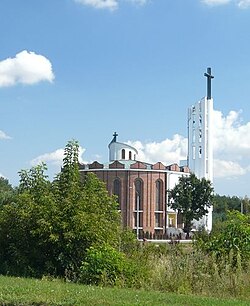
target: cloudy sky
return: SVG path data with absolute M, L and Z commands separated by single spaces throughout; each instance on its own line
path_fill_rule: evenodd
M 32 166 L 43 161 L 48 164 L 50 177 L 59 171 L 63 155 L 63 149 L 68 140 L 77 139 L 81 147 L 80 158 L 82 162 L 108 161 L 108 146 L 114 131 L 119 132 L 118 141 L 132 143 L 139 151 L 141 160 L 169 164 L 185 158 L 187 153 L 187 108 L 196 102 L 206 94 L 206 80 L 203 75 L 207 67 L 211 67 L 215 77 L 213 81 L 214 115 L 214 185 L 216 193 L 229 195 L 250 196 L 250 59 L 250 0 L 52 0 L 0 0 L 0 7 L 0 175 L 6 177 L 14 185 L 18 184 L 18 171 Z

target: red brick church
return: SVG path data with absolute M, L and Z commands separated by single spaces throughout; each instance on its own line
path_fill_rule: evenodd
M 117 133 L 114 133 L 113 138 L 109 145 L 109 162 L 103 164 L 96 161 L 90 164 L 80 164 L 80 171 L 82 175 L 88 172 L 92 172 L 96 174 L 98 178 L 104 182 L 110 195 L 115 194 L 118 200 L 121 213 L 123 226 L 133 228 L 136 232 L 138 237 L 169 237 L 170 228 L 182 228 L 181 216 L 178 215 L 176 211 L 170 209 L 169 205 L 168 190 L 173 188 L 178 181 L 179 177 L 189 175 L 189 169 L 186 167 L 180 167 L 176 164 L 166 166 L 159 162 L 152 164 L 137 160 L 138 151 L 135 148 L 125 143 L 117 142 Z

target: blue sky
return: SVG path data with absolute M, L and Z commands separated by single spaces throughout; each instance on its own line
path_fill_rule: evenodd
M 115 130 L 119 133 L 118 140 L 131 143 L 139 149 L 141 159 L 151 162 L 161 161 L 167 164 L 184 159 L 186 152 L 187 122 L 187 108 L 196 102 L 206 94 L 206 80 L 203 75 L 207 67 L 211 67 L 214 74 L 213 91 L 215 111 L 215 175 L 214 186 L 217 193 L 229 195 L 250 196 L 249 182 L 250 176 L 250 38 L 250 0 L 52 0 L 25 0 L 1 0 L 0 5 L 0 159 L 0 174 L 9 179 L 12 184 L 18 185 L 18 170 L 29 168 L 38 162 L 45 161 L 50 169 L 50 176 L 59 171 L 63 149 L 68 140 L 77 139 L 81 146 L 81 160 L 89 162 L 97 160 L 104 163 L 108 158 L 108 145 Z

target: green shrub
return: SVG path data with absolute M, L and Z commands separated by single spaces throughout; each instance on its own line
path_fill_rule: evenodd
M 120 241 L 120 245 L 119 247 L 120 251 L 124 252 L 129 258 L 130 255 L 131 257 L 133 253 L 137 252 L 140 247 L 140 242 L 136 239 L 136 235 L 135 234 L 131 229 L 127 228 L 126 228 L 121 231 Z
M 214 253 L 218 259 L 222 258 L 228 262 L 230 262 L 233 266 L 237 265 L 237 259 L 239 255 L 243 263 L 248 261 L 250 257 L 250 229 L 249 216 L 246 216 L 237 211 L 228 212 L 227 218 L 228 218 L 224 225 L 219 232 L 217 231 L 213 233 L 209 236 L 204 237 L 203 235 L 198 237 L 195 246 L 198 249 L 200 249 L 208 253 Z
M 114 285 L 122 276 L 126 269 L 126 259 L 124 254 L 118 251 L 114 248 L 107 244 L 100 246 L 96 246 L 90 247 L 87 251 L 85 259 L 81 267 L 80 281 L 86 284 L 93 284 L 97 285 L 102 284 Z

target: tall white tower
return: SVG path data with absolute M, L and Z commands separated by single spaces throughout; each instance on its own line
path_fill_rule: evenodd
M 213 139 L 212 135 L 213 109 L 213 99 L 211 95 L 211 82 L 214 77 L 212 76 L 211 72 L 211 68 L 207 68 L 207 73 L 203 74 L 207 77 L 207 96 L 203 98 L 190 108 L 188 110 L 188 165 L 191 171 L 199 178 L 204 178 L 209 180 L 213 183 Z M 211 231 L 212 227 L 212 206 L 207 215 L 197 222 L 195 222 L 196 227 L 204 226 L 206 230 Z

